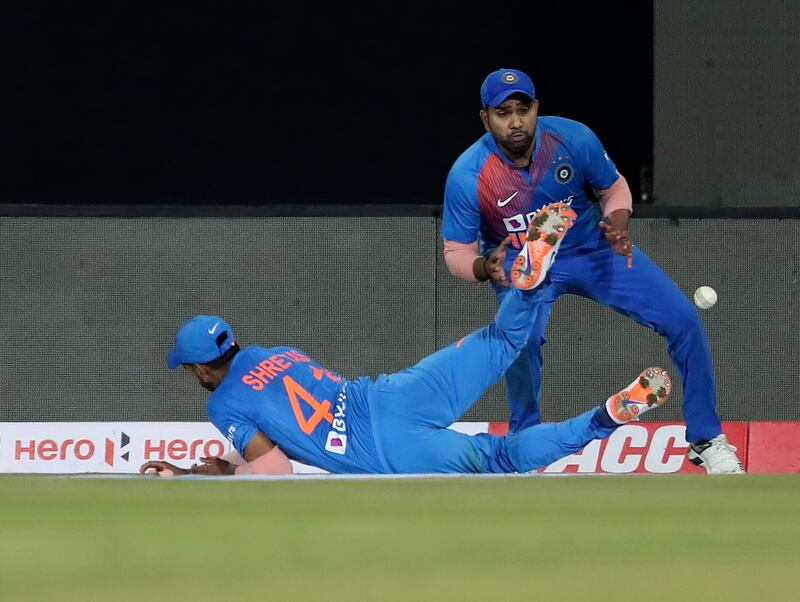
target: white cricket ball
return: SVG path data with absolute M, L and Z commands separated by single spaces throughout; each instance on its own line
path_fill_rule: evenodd
M 709 286 L 702 286 L 697 288 L 694 294 L 694 302 L 700 309 L 708 309 L 714 306 L 718 300 L 718 296 L 715 290 Z

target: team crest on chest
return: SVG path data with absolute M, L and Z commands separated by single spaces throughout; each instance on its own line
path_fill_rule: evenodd
M 556 168 L 554 174 L 556 181 L 560 184 L 568 184 L 572 180 L 574 173 L 574 168 L 568 163 L 560 163 Z

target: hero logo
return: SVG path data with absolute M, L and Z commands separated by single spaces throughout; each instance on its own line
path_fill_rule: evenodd
M 651 433 L 645 426 L 628 424 L 619 428 L 606 440 L 595 440 L 590 443 L 580 452 L 561 459 L 540 470 L 540 472 L 551 473 L 575 472 L 580 473 L 604 473 L 621 474 L 638 472 L 645 473 L 675 473 L 680 471 L 684 465 L 688 444 L 685 439 L 685 425 L 667 425 L 659 427 Z
M 19 440 L 15 441 L 15 461 L 27 460 L 52 461 L 58 460 L 65 461 L 77 460 L 82 461 L 92 460 L 95 456 L 99 446 L 93 440 L 86 438 L 79 439 L 68 438 L 58 441 L 54 439 L 31 440 L 27 441 Z M 113 467 L 117 458 L 130 463 L 130 452 L 129 447 L 130 437 L 123 431 L 120 435 L 118 450 L 115 440 L 108 437 L 104 437 L 104 454 L 103 459 L 106 464 Z
M 182 460 L 186 459 L 193 460 L 202 457 L 221 457 L 225 452 L 225 445 L 223 440 L 217 439 L 206 440 L 200 439 L 191 440 L 179 438 L 169 440 L 165 439 L 156 440 L 145 439 L 143 456 L 145 461 L 150 460 Z
M 335 408 L 334 418 L 331 424 L 332 427 L 327 436 L 325 450 L 335 454 L 342 455 L 346 454 L 347 442 L 346 425 L 345 421 L 346 401 L 346 394 L 344 390 L 339 394 Z
M 527 229 L 536 212 L 542 207 L 540 207 L 535 210 L 524 214 L 520 213 L 510 217 L 503 218 L 503 222 L 507 232 L 511 239 L 511 243 L 514 248 L 521 248 L 525 242 Z M 574 199 L 574 195 L 571 195 L 556 202 L 565 203 L 563 204 L 571 205 Z
M 31 461 L 38 460 L 44 461 L 63 460 L 89 460 L 95 455 L 96 447 L 93 441 L 85 438 L 79 439 L 68 438 L 60 441 L 52 439 L 43 439 L 38 441 L 33 439 L 27 441 L 15 440 L 15 461 L 22 461 L 27 460 Z

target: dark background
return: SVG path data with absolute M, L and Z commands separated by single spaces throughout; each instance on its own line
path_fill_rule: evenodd
M 480 83 L 488 72 L 501 67 L 521 68 L 533 76 L 540 102 L 540 115 L 556 114 L 584 121 L 596 131 L 639 199 L 639 168 L 653 164 L 653 10 L 650 2 L 603 2 L 575 7 L 562 3 L 422 3 L 316 6 L 310 3 L 202 2 L 158 6 L 116 1 L 110 6 L 87 8 L 47 3 L 19 9 L 3 21 L 5 65 L 3 170 L 0 203 L 108 203 L 255 204 L 296 202 L 319 203 L 440 203 L 446 173 L 457 156 L 483 132 L 478 116 Z

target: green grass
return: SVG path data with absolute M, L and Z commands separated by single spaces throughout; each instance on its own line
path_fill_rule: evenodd
M 472 601 L 558 601 L 797 600 L 800 583 L 800 478 L 789 476 L 706 477 L 682 476 L 341 481 L 109 480 L 0 476 L 0 601 L 124 600 L 400 601 L 445 600 Z

